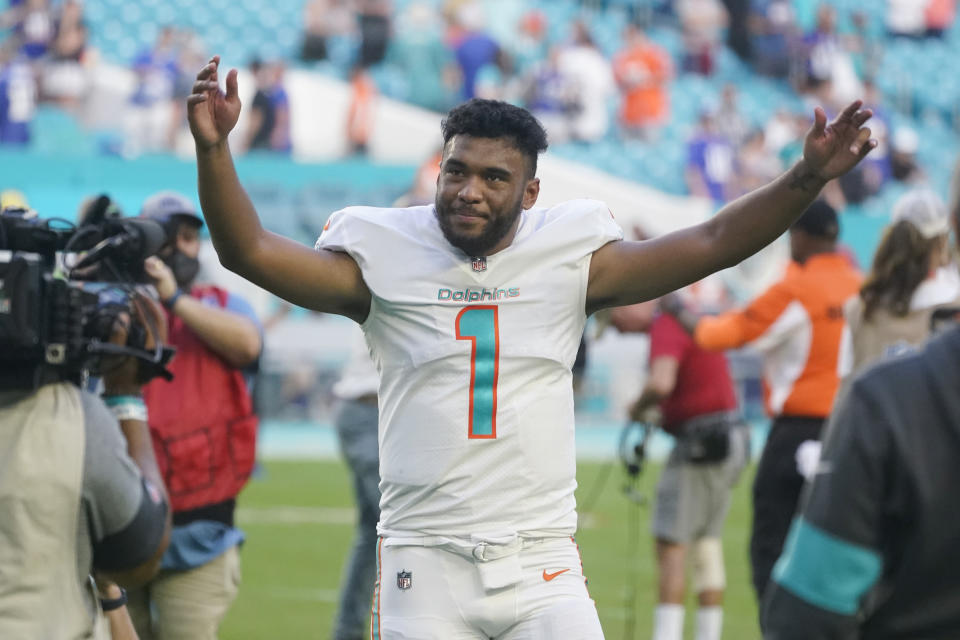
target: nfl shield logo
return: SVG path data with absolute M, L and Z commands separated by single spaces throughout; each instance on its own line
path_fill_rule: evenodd
M 400 590 L 407 590 L 411 588 L 412 584 L 412 572 L 401 571 L 397 573 L 397 585 Z
M 487 264 L 486 257 L 480 256 L 482 257 L 474 257 L 472 260 L 472 267 L 474 271 L 478 272 L 482 272 L 486 270 Z

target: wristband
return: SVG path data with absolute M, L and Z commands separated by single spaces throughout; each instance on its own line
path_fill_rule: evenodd
M 142 397 L 130 395 L 121 395 L 119 396 L 104 396 L 103 400 L 118 421 L 129 420 L 147 421 L 147 409 Z
M 118 589 L 120 590 L 120 597 L 109 599 L 100 598 L 100 605 L 101 609 L 104 613 L 118 609 L 127 604 L 128 599 L 126 590 L 118 585 Z
M 172 311 L 175 304 L 179 298 L 183 293 L 182 289 L 177 288 L 173 295 L 166 299 L 161 301 L 161 302 L 165 308 Z

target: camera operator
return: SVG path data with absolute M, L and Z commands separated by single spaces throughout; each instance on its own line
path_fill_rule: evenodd
M 10 640 L 136 637 L 122 634 L 126 616 L 124 587 L 131 588 L 148 581 L 156 572 L 170 536 L 170 515 L 148 434 L 138 363 L 134 356 L 109 356 L 105 363 L 103 400 L 69 382 L 51 382 L 30 390 L 0 389 L 0 637 Z M 147 349 L 166 338 L 160 305 L 138 295 L 137 320 L 146 331 Z M 132 319 L 126 312 L 116 316 L 109 342 L 125 346 Z M 23 371 L 5 371 L 5 380 L 15 380 L 9 373 L 30 379 L 32 367 Z M 144 322 L 146 313 L 152 315 L 152 322 Z
M 241 298 L 217 287 L 195 285 L 199 267 L 199 231 L 203 223 L 190 199 L 169 190 L 149 197 L 143 204 L 140 217 L 156 221 L 165 227 L 167 242 L 145 265 L 146 274 L 153 280 L 166 311 L 170 343 L 178 351 L 170 367 L 174 380 L 155 380 L 143 390 L 149 413 L 149 426 L 158 462 L 170 493 L 174 527 L 169 550 L 163 558 L 161 573 L 145 587 L 130 593 L 130 614 L 141 639 L 181 640 L 214 639 L 222 619 L 238 593 L 240 577 L 239 545 L 245 540 L 242 532 L 234 527 L 236 497 L 248 479 L 254 463 L 257 422 L 245 374 L 257 365 L 262 345 L 261 327 L 250 305 Z

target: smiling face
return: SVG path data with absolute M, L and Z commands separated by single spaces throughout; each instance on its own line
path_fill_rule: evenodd
M 539 191 L 539 180 L 531 175 L 531 163 L 509 138 L 481 138 L 459 133 L 451 138 L 444 148 L 435 202 L 438 221 L 444 235 L 449 242 L 470 256 L 488 256 L 509 246 L 517 229 L 521 210 L 530 208 L 535 204 Z

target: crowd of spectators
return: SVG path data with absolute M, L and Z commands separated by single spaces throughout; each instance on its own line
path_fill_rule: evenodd
M 672 84 L 680 75 L 714 76 L 725 39 L 759 75 L 781 80 L 799 96 L 804 109 L 783 107 L 766 122 L 752 122 L 739 110 L 736 87 L 729 85 L 701 105 L 692 126 L 679 129 L 687 144 L 685 182 L 689 193 L 724 202 L 764 182 L 797 157 L 812 106 L 821 105 L 832 115 L 842 105 L 861 96 L 876 113 L 872 129 L 882 144 L 866 163 L 826 194 L 836 208 L 865 201 L 891 181 L 916 182 L 923 178 L 917 164 L 917 132 L 902 127 L 893 131 L 892 108 L 876 86 L 886 38 L 909 36 L 913 38 L 940 37 L 953 21 L 956 0 L 905 3 L 888 0 L 885 24 L 874 24 L 866 11 L 856 9 L 840 14 L 830 3 L 820 3 L 809 28 L 804 28 L 794 2 L 786 0 L 759 0 L 749 3 L 691 0 L 652 3 L 653 10 L 629 14 L 639 20 L 626 24 L 619 38 L 600 40 L 594 24 L 587 19 L 552 25 L 553 13 L 535 7 L 519 14 L 514 30 L 504 33 L 502 19 L 492 20 L 479 0 L 444 0 L 439 11 L 424 0 L 412 0 L 394 15 L 391 27 L 369 36 L 361 29 L 360 17 L 347 1 L 315 0 L 307 4 L 304 49 L 322 39 L 325 45 L 313 48 L 325 53 L 329 40 L 351 36 L 359 43 L 357 57 L 366 69 L 368 39 L 374 38 L 386 64 L 398 71 L 407 85 L 399 92 L 408 101 L 438 112 L 473 96 L 502 99 L 526 106 L 544 123 L 553 143 L 614 141 L 624 145 L 660 142 L 666 130 L 677 136 L 671 100 Z M 650 34 L 666 23 L 679 35 L 680 49 L 671 51 Z M 624 3 L 586 2 L 584 11 L 605 11 Z
M 131 65 L 135 80 L 134 90 L 129 97 L 123 124 L 123 155 L 135 156 L 145 152 L 157 152 L 172 149 L 177 133 L 185 124 L 185 98 L 189 94 L 196 68 L 202 66 L 206 52 L 200 39 L 193 31 L 166 26 L 161 28 L 153 45 L 138 52 Z
M 809 108 L 821 104 L 831 115 L 853 99 L 861 98 L 874 112 L 871 128 L 880 145 L 866 162 L 827 190 L 825 196 L 837 209 L 862 202 L 892 181 L 915 185 L 925 179 L 917 161 L 918 139 L 916 131 L 906 125 L 893 130 L 891 107 L 875 85 L 883 51 L 882 37 L 862 11 L 853 11 L 845 17 L 852 28 L 841 35 L 837 27 L 840 17 L 835 7 L 823 2 L 817 9 L 813 28 L 806 32 L 801 29 L 790 1 L 764 0 L 752 3 L 746 22 L 749 44 L 744 56 L 757 73 L 787 80 Z M 737 111 L 735 86 L 725 86 L 718 105 L 703 104 L 694 134 L 688 142 L 685 180 L 690 193 L 723 202 L 761 185 L 800 156 L 799 140 L 808 123 L 806 110 L 800 114 L 780 109 L 765 123 L 751 128 Z M 903 12 L 925 5 L 921 2 L 889 2 L 885 28 L 890 37 L 940 37 L 953 19 L 955 2 L 929 2 L 926 15 L 932 22 L 917 21 L 908 34 L 904 28 Z
M 89 81 L 88 69 L 95 63 L 98 54 L 88 46 L 88 30 L 83 20 L 81 0 L 66 0 L 54 7 L 46 0 L 11 0 L 9 7 L 0 12 L 0 30 L 8 31 L 8 37 L 0 42 L 0 145 L 24 145 L 30 142 L 30 125 L 38 101 L 48 101 L 69 109 L 76 106 L 87 90 Z
M 620 35 L 597 30 L 596 12 L 625 9 L 623 2 L 584 2 L 580 19 L 561 22 L 554 13 L 533 3 L 504 28 L 504 17 L 489 15 L 482 0 L 305 0 L 302 15 L 302 41 L 295 47 L 298 60 L 253 60 L 248 64 L 256 83 L 251 119 L 238 149 L 292 152 L 290 99 L 283 80 L 286 66 L 332 64 L 351 83 L 349 108 L 343 119 L 347 154 L 364 154 L 371 136 L 375 96 L 383 92 L 440 113 L 470 97 L 499 98 L 528 107 L 546 126 L 552 143 L 655 145 L 667 140 L 686 147 L 684 182 L 689 193 L 724 202 L 767 180 L 799 153 L 798 143 L 813 104 L 823 105 L 831 116 L 840 105 L 860 96 L 876 113 L 872 127 L 881 144 L 871 158 L 827 194 L 834 206 L 863 202 L 893 180 L 915 183 L 924 179 L 917 160 L 917 132 L 892 125 L 893 103 L 876 87 L 885 44 L 891 38 L 941 38 L 954 20 L 957 0 L 887 0 L 884 24 L 876 24 L 878 13 L 857 9 L 839 13 L 830 3 L 820 3 L 812 20 L 804 20 L 792 0 L 673 0 L 643 4 L 650 10 L 630 12 Z M 90 45 L 81 0 L 11 0 L 0 21 L 8 37 L 0 43 L 0 144 L 29 144 L 29 124 L 38 103 L 50 102 L 82 116 L 100 57 Z M 208 53 L 199 34 L 183 26 L 158 26 L 156 40 L 126 62 L 135 77 L 122 117 L 112 119 L 123 137 L 112 149 L 126 156 L 174 149 L 185 130 L 183 99 Z M 765 122 L 751 121 L 739 110 L 736 87 L 728 86 L 700 104 L 694 115 L 678 115 L 670 99 L 679 77 L 714 77 L 728 44 L 759 75 L 781 80 L 807 104 L 801 112 L 786 106 Z M 403 86 L 381 86 L 380 68 L 391 68 Z M 665 26 L 676 36 L 672 50 L 655 34 Z
M 59 107 L 82 120 L 90 116 L 87 107 L 95 91 L 96 76 L 101 67 L 101 55 L 89 42 L 89 27 L 84 17 L 84 7 L 81 0 L 10 0 L 8 7 L 0 13 L 0 27 L 7 35 L 0 43 L 0 145 L 28 145 L 31 141 L 31 123 L 39 104 L 49 104 Z M 159 29 L 155 42 L 138 53 L 130 63 L 133 82 L 122 114 L 110 113 L 112 120 L 124 132 L 121 153 L 129 155 L 170 149 L 177 131 L 185 121 L 183 99 L 189 91 L 195 69 L 205 54 L 200 37 L 189 29 L 164 26 Z
M 101 56 L 88 40 L 89 31 L 81 0 L 12 0 L 0 16 L 0 33 L 6 32 L 7 38 L 0 40 L 0 146 L 26 146 L 32 142 L 31 125 L 38 107 L 46 103 L 61 108 L 82 122 L 104 121 L 104 114 L 96 112 L 97 74 L 103 70 Z M 161 24 L 156 30 L 156 38 L 127 61 L 131 79 L 124 95 L 122 112 L 110 112 L 108 119 L 118 136 L 103 148 L 126 157 L 175 150 L 179 136 L 186 133 L 185 97 L 189 94 L 197 70 L 207 60 L 208 52 L 200 35 L 190 28 Z M 266 63 L 254 59 L 250 65 L 258 87 L 251 112 L 253 119 L 242 149 L 266 149 L 286 153 L 291 149 L 288 101 L 283 85 L 284 61 L 277 60 Z

